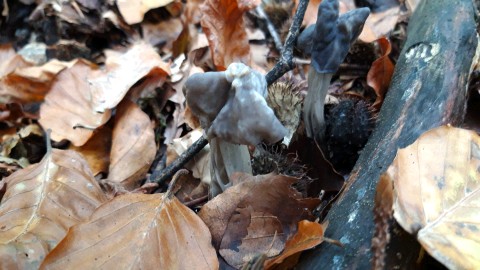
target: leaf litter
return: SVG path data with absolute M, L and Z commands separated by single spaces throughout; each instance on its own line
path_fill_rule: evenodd
M 7 269 L 121 268 L 170 269 L 219 269 L 221 260 L 234 268 L 256 267 L 270 269 L 287 269 L 295 266 L 302 251 L 323 243 L 327 222 L 318 222 L 343 186 L 343 180 L 327 159 L 333 154 L 325 151 L 314 142 L 305 142 L 300 114 L 290 117 L 288 143 L 272 147 L 250 146 L 250 152 L 268 154 L 255 158 L 266 171 L 258 175 L 234 174 L 230 188 L 213 198 L 208 190 L 210 181 L 209 147 L 184 166 L 192 172 L 184 176 L 164 194 L 166 184 L 144 181 L 160 174 L 167 164 L 172 164 L 203 135 L 201 130 L 190 131 L 185 122 L 197 127 L 201 125 L 188 109 L 181 88 L 190 74 L 225 70 L 232 62 L 241 62 L 264 74 L 280 57 L 262 18 L 252 15 L 257 7 L 265 8 L 268 17 L 273 18 L 271 2 L 218 0 L 176 2 L 167 0 L 151 1 L 92 1 L 78 0 L 59 3 L 25 1 L 3 2 L 0 35 L 0 131 L 0 171 L 3 178 L 0 182 L 0 264 Z M 476 238 L 470 233 L 474 228 L 460 210 L 474 198 L 476 173 L 472 166 L 476 163 L 475 136 L 465 131 L 445 127 L 427 134 L 421 140 L 435 134 L 436 151 L 450 151 L 446 163 L 453 168 L 446 175 L 438 176 L 429 191 L 439 191 L 428 196 L 421 187 L 395 183 L 395 215 L 399 223 L 417 236 L 430 254 L 449 267 L 470 267 L 479 261 L 475 256 Z M 378 111 L 387 92 L 394 66 L 390 52 L 395 41 L 382 37 L 391 35 L 399 18 L 405 15 L 398 5 L 372 14 L 360 37 L 363 42 L 377 42 L 380 53 L 367 53 L 370 60 L 344 63 L 332 85 L 343 85 L 332 100 L 340 102 L 353 96 Z M 286 85 L 295 85 L 296 98 L 291 104 L 300 104 L 305 93 L 306 60 L 296 52 L 297 69 L 280 79 Z M 386 174 L 394 183 L 399 171 L 416 172 L 397 160 Z M 310 1 L 303 25 L 315 23 L 319 1 Z M 424 161 L 438 155 L 429 153 L 428 157 L 416 157 L 427 169 L 420 176 L 435 174 L 440 167 Z M 52 149 L 37 145 L 47 129 L 51 129 Z M 278 21 L 280 36 L 285 40 L 290 18 Z M 355 9 L 354 0 L 340 2 L 340 13 Z M 454 140 L 463 147 L 444 149 L 445 142 Z M 438 198 L 426 208 L 417 198 Z M 421 208 L 437 210 L 422 216 L 416 210 Z M 274 109 L 275 115 L 285 121 L 285 111 Z M 407 0 L 407 7 L 411 13 L 417 2 Z M 290 14 L 296 10 L 284 5 L 283 13 Z M 382 209 L 388 218 L 391 213 L 387 203 Z M 451 260 L 466 254 L 469 259 L 460 261 Z M 24 17 L 14 16 L 18 10 L 25 11 Z M 441 207 L 437 199 L 446 191 Z M 275 97 L 275 104 L 284 101 L 282 97 Z M 462 193 L 459 183 L 468 183 Z M 469 248 L 459 251 L 459 244 Z M 296 106 L 290 114 L 298 114 Z

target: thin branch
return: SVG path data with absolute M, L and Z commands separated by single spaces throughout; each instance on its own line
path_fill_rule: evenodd
M 290 70 L 294 68 L 293 55 L 293 48 L 297 38 L 305 13 L 309 0 L 300 0 L 297 10 L 285 42 L 284 48 L 282 52 L 279 60 L 276 64 L 273 69 L 266 74 L 266 80 L 269 85 L 271 84 Z
M 266 74 L 265 78 L 269 86 L 270 85 L 294 67 L 293 56 L 293 47 L 296 41 L 305 13 L 309 0 L 300 0 L 298 7 L 288 34 L 279 60 L 271 71 Z M 208 140 L 203 136 L 193 144 L 173 162 L 165 168 L 155 182 L 161 184 L 170 178 L 190 160 L 208 144 Z
M 260 5 L 259 5 L 256 7 L 256 11 L 260 17 L 261 18 L 266 22 L 267 28 L 274 42 L 276 48 L 280 53 L 283 49 L 283 45 L 279 36 L 277 30 L 265 12 L 262 6 Z
M 158 184 L 162 184 L 164 182 L 169 179 L 191 159 L 199 152 L 208 144 L 208 140 L 203 136 L 194 143 L 183 153 L 174 161 L 165 168 L 160 175 L 156 181 Z

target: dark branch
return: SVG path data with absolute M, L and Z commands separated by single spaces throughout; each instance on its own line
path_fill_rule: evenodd
M 281 56 L 279 60 L 276 64 L 273 69 L 268 72 L 265 77 L 268 84 L 269 85 L 273 83 L 287 72 L 294 68 L 293 53 L 293 48 L 299 33 L 300 28 L 302 23 L 309 0 L 300 0 L 294 19 L 288 33 Z
M 266 74 L 265 78 L 269 86 L 270 85 L 294 67 L 293 56 L 293 47 L 297 38 L 309 0 L 300 0 L 298 7 L 288 34 L 279 60 L 271 71 Z M 206 138 L 202 137 L 193 144 L 179 157 L 164 169 L 158 178 L 159 179 L 153 180 L 159 184 L 161 184 L 169 179 L 191 159 L 209 143 Z

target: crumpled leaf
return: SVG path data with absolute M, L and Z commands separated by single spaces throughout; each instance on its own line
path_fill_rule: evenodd
M 240 183 L 228 189 L 204 205 L 199 213 L 199 215 L 209 228 L 212 235 L 212 241 L 215 247 L 220 248 L 219 252 L 230 265 L 238 267 L 249 261 L 259 253 L 265 253 L 272 257 L 281 252 L 289 236 L 295 233 L 297 224 L 300 220 L 312 218 L 310 211 L 319 203 L 319 199 L 303 199 L 300 193 L 290 186 L 298 180 L 291 177 L 279 175 L 266 175 L 252 176 L 241 173 L 237 173 L 232 176 L 232 180 Z
M 375 90 L 377 97 L 373 105 L 374 107 L 379 108 L 383 102 L 387 91 L 389 87 L 394 70 L 394 63 L 390 60 L 389 55 L 391 51 L 391 44 L 387 38 L 384 37 L 377 40 L 376 43 L 378 44 L 381 54 L 381 56 L 373 62 L 371 67 L 367 75 L 367 84 Z
M 126 52 L 122 54 L 111 52 L 107 53 L 106 68 L 106 72 L 99 72 L 89 78 L 89 82 L 92 88 L 92 97 L 93 109 L 98 112 L 104 112 L 114 108 L 118 105 L 132 86 L 141 79 L 148 75 L 152 81 L 154 77 L 159 81 L 164 80 L 170 73 L 169 65 L 165 63 L 151 45 L 139 43 L 134 45 Z
M 129 100 L 126 100 L 118 106 L 115 118 L 115 123 L 113 131 L 110 158 L 109 174 L 108 179 L 114 182 L 120 183 L 127 189 L 134 189 L 141 184 L 137 181 L 144 178 L 155 157 L 156 149 L 153 127 L 148 116 L 134 103 Z
M 257 0 L 206 0 L 200 7 L 203 14 L 201 21 L 202 27 L 207 36 L 214 63 L 218 70 L 225 70 L 228 65 L 234 62 L 241 62 L 248 65 L 250 64 L 250 48 L 249 43 L 245 29 L 243 18 L 245 12 L 254 8 L 261 2 Z
M 145 14 L 150 10 L 156 8 L 162 7 L 167 5 L 173 2 L 173 0 L 116 0 L 117 6 L 121 14 L 125 21 L 129 24 L 134 24 L 142 22 Z
M 479 206 L 480 196 L 480 138 L 475 132 L 448 126 L 443 126 L 429 131 L 420 136 L 414 143 L 403 149 L 399 150 L 395 159 L 384 175 L 394 181 L 395 198 L 394 203 L 394 217 L 405 230 L 413 234 L 417 233 L 417 238 L 427 252 L 450 269 L 480 269 L 480 236 L 479 232 L 480 216 Z
M 75 152 L 54 149 L 47 153 L 41 162 L 16 172 L 5 179 L 7 189 L 0 206 L 0 269 L 36 269 L 48 253 L 66 234 L 69 227 L 87 218 L 106 198 L 97 183 L 83 158 Z
M 49 93 L 45 96 L 45 102 L 41 105 L 39 122 L 45 130 L 52 129 L 51 138 L 56 141 L 60 141 L 66 139 L 70 141 L 76 146 L 82 146 L 93 134 L 93 130 L 107 122 L 111 114 L 110 110 L 100 113 L 92 107 L 90 86 L 88 80 L 89 76 L 96 70 L 96 66 L 83 60 L 79 60 L 70 68 L 65 70 L 59 74 Z
M 265 269 L 271 269 L 278 265 L 282 264 L 286 259 L 297 255 L 295 262 L 297 262 L 300 254 L 303 251 L 314 247 L 318 245 L 323 242 L 324 238 L 323 237 L 327 226 L 320 224 L 316 222 L 312 222 L 307 220 L 303 220 L 298 223 L 298 229 L 295 235 L 294 235 L 287 240 L 284 251 L 277 257 L 267 260 L 264 265 Z
M 48 92 L 57 74 L 64 69 L 71 66 L 73 63 L 64 62 L 56 60 L 52 60 L 40 66 L 35 66 L 35 64 L 25 60 L 22 56 L 16 53 L 10 45 L 2 45 L 0 48 L 0 58 L 3 62 L 0 66 L 0 101 L 5 103 L 13 100 L 25 102 L 30 102 L 43 100 L 44 97 Z
M 210 163 L 210 149 L 209 144 L 200 151 L 200 152 L 196 154 L 194 159 L 188 162 L 185 166 L 185 168 L 192 171 L 193 177 L 201 179 L 205 183 L 209 184 L 211 182 Z M 200 129 L 195 129 L 186 135 L 180 138 L 173 140 L 173 143 L 167 145 L 167 158 L 166 163 L 167 165 L 174 161 L 177 158 L 184 152 L 195 142 L 203 136 L 203 131 Z
M 175 198 L 169 198 L 163 194 L 126 194 L 115 198 L 111 201 L 99 207 L 91 216 L 89 220 L 72 227 L 67 235 L 47 257 L 42 264 L 41 269 L 204 269 L 218 269 L 219 265 L 216 253 L 211 244 L 211 237 L 207 227 L 195 213 L 183 205 Z

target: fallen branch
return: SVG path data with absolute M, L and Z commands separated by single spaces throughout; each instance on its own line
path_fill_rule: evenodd
M 344 248 L 323 244 L 317 248 L 302 255 L 297 269 L 372 269 L 371 262 L 372 257 L 371 244 L 374 231 L 373 211 L 376 186 L 380 175 L 386 170 L 393 160 L 398 149 L 410 145 L 424 132 L 435 127 L 447 124 L 457 125 L 463 122 L 467 101 L 467 86 L 474 56 L 478 45 L 473 0 L 425 0 L 420 3 L 410 20 L 407 39 L 397 63 L 389 91 L 380 112 L 377 126 L 359 158 L 343 192 L 326 217 L 330 224 L 324 236 L 339 240 L 344 244 Z M 390 254 L 398 259 L 395 264 L 385 265 L 384 269 L 412 269 L 415 262 L 405 260 L 414 257 L 399 250 Z
M 293 48 L 301 26 L 309 0 L 300 0 L 298 7 L 288 34 L 279 60 L 271 71 L 266 74 L 265 78 L 269 86 L 270 85 L 294 67 L 293 54 Z M 154 182 L 161 184 L 168 179 L 172 178 L 175 173 L 180 169 L 199 152 L 208 144 L 207 138 L 202 137 L 193 144 L 173 162 L 163 169 L 159 177 Z

